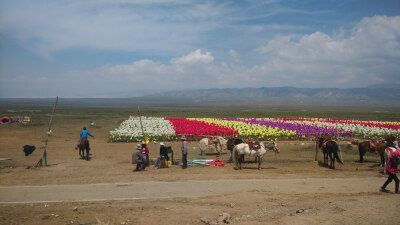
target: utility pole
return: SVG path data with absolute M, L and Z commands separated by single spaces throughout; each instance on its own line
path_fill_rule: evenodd
M 51 129 L 52 121 L 56 108 L 58 101 L 58 97 L 57 95 L 56 100 L 53 106 L 52 112 L 50 116 L 49 125 L 47 132 L 46 139 L 45 138 L 44 152 L 42 157 L 38 162 L 35 167 L 42 166 L 43 158 L 45 162 L 45 166 L 47 167 L 47 150 L 48 140 L 50 133 Z

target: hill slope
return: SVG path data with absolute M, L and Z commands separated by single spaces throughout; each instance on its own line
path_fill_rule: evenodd
M 255 103 L 293 103 L 316 104 L 321 104 L 325 103 L 332 104 L 371 104 L 375 103 L 390 104 L 396 104 L 400 103 L 400 88 L 353 88 L 349 89 L 329 88 L 307 88 L 281 87 L 271 88 L 264 87 L 260 88 L 235 88 L 213 89 L 184 90 L 180 91 L 173 91 L 140 97 L 139 99 L 149 101 L 164 101 L 185 102 L 210 103 L 216 102 L 229 103 Z

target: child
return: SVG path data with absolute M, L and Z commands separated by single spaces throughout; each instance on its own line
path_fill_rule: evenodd
M 386 189 L 385 189 L 388 184 L 392 182 L 392 180 L 395 180 L 395 192 L 396 194 L 400 194 L 399 189 L 399 180 L 396 174 L 397 168 L 399 164 L 399 162 L 400 156 L 399 151 L 397 151 L 393 153 L 389 159 L 389 161 L 386 169 L 388 174 L 389 175 L 387 180 L 381 188 L 380 191 L 383 192 L 390 192 Z

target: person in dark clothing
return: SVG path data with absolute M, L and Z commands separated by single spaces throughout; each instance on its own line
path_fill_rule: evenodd
M 149 150 L 147 146 L 145 141 L 142 141 L 141 150 L 142 155 L 144 156 L 146 160 L 146 164 L 145 164 L 148 168 L 149 164 Z
M 156 161 L 154 165 L 155 168 L 159 168 L 160 166 L 161 159 L 162 160 L 169 161 L 169 158 L 167 150 L 165 147 L 165 143 L 161 142 L 160 145 L 160 156 L 158 156 Z M 166 167 L 168 168 L 168 164 Z
M 182 169 L 186 169 L 187 167 L 187 159 L 188 149 L 186 139 L 186 137 L 183 137 L 181 138 L 182 142 L 182 148 L 181 146 L 182 154 Z
M 389 161 L 387 167 L 388 178 L 380 190 L 382 192 L 389 192 L 386 188 L 386 186 L 394 180 L 395 182 L 395 192 L 396 194 L 400 194 L 399 189 L 399 180 L 396 174 L 398 165 L 399 165 L 400 157 L 399 151 L 396 151 L 390 156 Z

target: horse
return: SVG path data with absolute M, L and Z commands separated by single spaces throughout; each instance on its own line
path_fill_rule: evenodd
M 276 153 L 279 153 L 280 151 L 276 143 L 267 141 L 262 143 L 256 142 L 245 144 L 247 143 L 241 143 L 237 145 L 234 146 L 233 150 L 235 153 L 236 169 L 242 169 L 242 160 L 244 155 L 253 156 L 251 157 L 256 157 L 256 161 L 258 162 L 258 170 L 261 170 L 261 164 L 263 160 L 264 156 L 267 152 L 268 151 L 272 150 Z M 254 148 L 252 146 L 258 146 Z
M 360 163 L 363 163 L 363 157 L 367 151 L 372 152 L 378 153 L 380 155 L 380 159 L 381 161 L 380 166 L 383 167 L 385 166 L 385 150 L 387 147 L 387 142 L 385 141 L 376 142 L 372 140 L 368 140 L 370 141 L 364 141 L 359 143 L 358 147 L 360 159 Z
M 241 143 L 245 143 L 244 142 L 242 139 L 234 138 L 230 138 L 229 140 L 228 138 L 227 145 L 227 149 L 231 151 L 231 156 L 229 160 L 229 162 L 230 164 L 233 160 L 233 152 L 234 146 L 235 146 Z
M 324 166 L 328 166 L 328 155 L 330 159 L 330 164 L 329 168 L 331 169 L 335 169 L 335 159 L 342 164 L 343 164 L 343 162 L 338 155 L 339 150 L 339 146 L 338 145 L 335 141 L 323 138 L 320 138 L 319 141 L 319 147 L 322 149 L 324 157 Z
M 199 141 L 199 147 L 202 152 L 208 150 L 212 145 L 215 149 L 215 150 L 219 155 L 220 156 L 223 151 L 223 147 L 227 142 L 227 140 L 222 137 L 218 136 L 214 138 L 204 138 Z
M 79 147 L 79 154 L 81 158 L 81 159 L 85 159 L 85 151 L 84 151 L 86 148 L 86 159 L 88 162 L 89 158 L 89 149 L 90 151 L 89 144 L 89 140 L 88 142 L 87 138 L 82 138 L 80 141 L 80 143 L 78 147 Z

